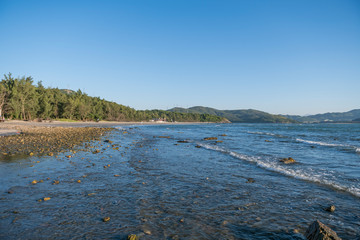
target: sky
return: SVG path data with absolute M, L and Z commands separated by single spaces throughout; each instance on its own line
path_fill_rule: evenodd
M 356 0 L 234 0 L 168 0 L 70 1 L 0 0 L 0 76 L 11 72 L 15 77 L 32 76 L 35 82 L 42 81 L 44 86 L 80 90 L 91 96 L 96 96 L 138 109 L 169 109 L 175 107 L 205 106 L 220 109 L 255 109 L 275 114 L 292 114 L 303 115 L 330 112 L 342 112 L 360 108 L 360 1 Z

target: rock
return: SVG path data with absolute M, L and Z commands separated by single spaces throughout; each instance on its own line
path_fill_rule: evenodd
M 197 148 L 201 148 L 202 147 L 198 145 L 194 146 Z
M 100 150 L 99 149 L 95 149 L 97 150 L 93 151 L 93 155 L 94 154 L 100 153 Z
M 342 239 L 337 236 L 336 232 L 335 232 L 328 227 L 322 223 L 320 221 L 316 220 L 309 226 L 305 234 L 305 237 L 309 240 L 340 240 Z
M 139 240 L 139 237 L 137 235 L 133 234 L 129 235 L 128 234 L 127 240 Z
M 217 137 L 207 137 L 205 138 L 203 139 L 205 140 L 217 140 Z
M 256 181 L 252 178 L 248 178 L 246 183 L 254 183 Z
M 144 230 L 144 233 L 147 235 L 151 235 L 152 234 L 150 230 Z
M 180 143 L 188 143 L 188 141 L 186 140 L 180 140 L 176 142 Z
M 334 207 L 336 206 L 332 205 L 324 209 L 327 211 L 330 212 L 334 212 L 336 208 Z
M 282 162 L 286 164 L 296 163 L 296 162 L 293 158 L 289 157 L 290 158 L 284 158 L 279 161 Z

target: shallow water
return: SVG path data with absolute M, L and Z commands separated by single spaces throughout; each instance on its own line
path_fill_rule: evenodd
M 72 153 L 65 153 L 55 157 L 35 157 L 0 163 L 0 173 L 2 180 L 0 187 L 0 239 L 125 239 L 128 234 L 138 234 L 143 239 L 302 239 L 308 225 L 317 219 L 329 226 L 344 239 L 359 239 L 360 232 L 360 124 L 318 124 L 314 125 L 256 124 L 210 124 L 206 125 L 158 125 L 120 128 L 99 142 L 94 142 L 90 152 L 79 151 L 69 159 L 64 156 Z M 289 165 L 279 163 L 279 159 L 292 156 L 298 163 Z M 332 213 L 323 210 L 330 205 L 336 205 L 336 211 Z M 224 142 L 204 141 L 204 137 L 215 137 Z M 32 185 L 30 181 L 43 179 L 43 183 Z M 50 201 L 36 202 L 43 197 L 51 197 Z M 108 216 L 112 218 L 107 223 L 101 220 Z M 91 152 L 97 148 L 103 152 L 96 154 Z M 53 180 L 60 180 L 58 185 L 51 185 Z M 103 142 L 106 138 L 112 140 L 112 144 Z M 120 149 L 113 149 L 113 143 Z M 184 139 L 188 143 L 178 143 Z M 166 135 L 170 138 L 158 138 Z

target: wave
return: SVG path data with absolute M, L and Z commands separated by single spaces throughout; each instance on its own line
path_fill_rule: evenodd
M 203 148 L 227 154 L 235 158 L 246 161 L 254 163 L 258 166 L 264 169 L 276 172 L 284 175 L 307 181 L 324 185 L 343 191 L 350 193 L 355 196 L 360 197 L 360 187 L 354 186 L 345 186 L 332 180 L 324 178 L 329 174 L 323 173 L 322 175 L 317 172 L 319 172 L 312 169 L 295 169 L 278 163 L 278 161 L 274 161 L 274 159 L 265 159 L 260 157 L 250 156 L 232 151 L 228 149 L 217 146 L 200 143 L 198 145 L 202 146 Z
M 288 138 L 288 136 L 286 136 L 279 134 L 272 133 L 266 132 L 260 132 L 246 131 L 246 133 L 259 135 L 263 135 L 276 137 L 283 138 Z
M 303 142 L 311 144 L 319 145 L 324 146 L 342 147 L 344 147 L 348 145 L 338 144 L 328 143 L 319 141 L 303 140 L 305 139 L 296 138 L 296 141 Z
M 304 140 L 305 139 L 296 138 L 296 141 L 301 142 L 308 143 L 308 144 L 324 146 L 333 147 L 341 147 L 345 148 L 352 149 L 356 152 L 359 153 L 360 151 L 360 147 L 356 146 L 348 145 L 344 144 L 340 144 L 330 143 L 318 141 Z

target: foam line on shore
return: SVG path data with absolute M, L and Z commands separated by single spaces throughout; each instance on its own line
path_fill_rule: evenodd
M 315 171 L 311 168 L 304 171 L 304 169 L 295 169 L 290 166 L 286 166 L 273 159 L 264 159 L 260 157 L 250 156 L 232 151 L 218 146 L 214 146 L 202 143 L 199 143 L 199 145 L 206 149 L 215 151 L 230 155 L 231 156 L 238 159 L 254 163 L 258 166 L 264 169 L 272 171 L 291 177 L 320 184 L 325 185 L 332 188 L 350 193 L 355 196 L 360 197 L 360 187 L 356 186 L 344 186 L 341 184 L 328 179 L 325 179 L 323 175 L 318 174 L 318 171 Z

